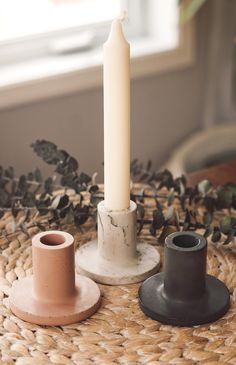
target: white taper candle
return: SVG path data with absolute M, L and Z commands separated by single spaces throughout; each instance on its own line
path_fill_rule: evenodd
M 104 171 L 105 193 L 105 207 L 110 210 L 123 210 L 129 208 L 130 202 L 130 48 L 129 44 L 125 38 L 123 33 L 121 21 L 117 19 L 112 22 L 110 35 L 105 43 L 103 48 L 104 64 L 103 76 L 104 94 Z

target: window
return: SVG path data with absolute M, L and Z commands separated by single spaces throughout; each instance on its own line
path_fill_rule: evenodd
M 53 32 L 60 30 L 66 30 L 75 27 L 88 25 L 108 21 L 113 18 L 120 12 L 121 0 L 0 0 L 0 41 L 20 40 L 24 37 L 26 37 Z
M 14 98 L 19 103 L 64 93 L 71 92 L 101 84 L 102 45 L 109 33 L 111 21 L 121 14 L 122 10 L 127 10 L 128 20 L 124 22 L 125 33 L 131 45 L 132 67 L 131 74 L 136 77 L 165 70 L 191 62 L 192 57 L 191 46 L 192 33 L 190 27 L 185 27 L 184 32 L 180 33 L 178 24 L 179 18 L 178 0 L 16 0 L 0 0 L 0 107 L 7 105 L 14 105 Z
M 0 63 L 10 62 L 14 62 L 26 59 L 33 58 L 47 54 L 65 54 L 87 50 L 96 47 L 104 42 L 108 34 L 111 21 L 121 14 L 121 9 L 127 9 L 128 12 L 131 8 L 134 15 L 129 23 L 127 31 L 131 35 L 138 35 L 143 32 L 140 20 L 141 12 L 141 0 L 129 0 L 0 0 L 0 40 L 1 56 Z
M 44 54 L 56 54 L 82 51 L 86 49 L 90 49 L 104 42 L 108 33 L 111 20 L 118 16 L 126 8 L 129 15 L 129 21 L 125 24 L 126 34 L 130 37 L 138 37 L 154 35 L 159 46 L 176 46 L 178 37 L 177 17 L 177 0 L 146 0 L 145 2 L 141 0 L 0 0 L 0 34 L 1 60 L 2 63 L 35 57 Z

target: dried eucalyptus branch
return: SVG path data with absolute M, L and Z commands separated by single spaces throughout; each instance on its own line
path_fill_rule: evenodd
M 7 212 L 11 211 L 15 228 L 10 232 L 3 230 L 0 236 L 6 240 L 8 236 L 22 232 L 27 233 L 28 229 L 36 226 L 42 230 L 46 227 L 50 228 L 61 225 L 72 224 L 79 228 L 90 218 L 96 219 L 96 206 L 103 199 L 103 195 L 95 181 L 95 174 L 91 177 L 83 172 L 79 172 L 79 165 L 77 160 L 65 151 L 59 149 L 54 143 L 43 140 L 36 140 L 31 146 L 36 154 L 48 164 L 54 166 L 53 176 L 44 179 L 39 169 L 16 178 L 13 167 L 4 168 L 0 167 L 0 218 Z M 218 242 L 221 238 L 222 234 L 226 236 L 224 243 L 228 244 L 236 234 L 236 220 L 231 213 L 236 209 L 236 185 L 231 183 L 217 187 L 215 190 L 209 180 L 204 180 L 194 187 L 188 186 L 185 176 L 174 178 L 170 171 L 166 170 L 161 172 L 152 170 L 151 160 L 145 165 L 134 159 L 131 164 L 131 173 L 133 182 L 143 182 L 145 187 L 138 191 L 133 187 L 130 198 L 137 203 L 139 228 L 137 233 L 140 233 L 144 227 L 148 227 L 151 234 L 158 238 L 159 243 L 163 243 L 166 235 L 177 230 L 189 230 L 204 229 L 206 237 L 211 236 L 212 242 Z M 155 203 L 155 208 L 152 213 L 152 217 L 148 218 L 144 202 L 151 198 Z M 22 211 L 26 212 L 24 222 L 18 227 L 16 223 L 17 214 Z M 67 193 L 69 189 L 73 189 L 77 195 L 77 202 L 72 202 Z M 224 212 L 217 226 L 213 224 L 214 213 Z M 45 223 L 32 219 L 32 214 L 46 217 Z M 224 208 L 229 214 L 225 215 Z

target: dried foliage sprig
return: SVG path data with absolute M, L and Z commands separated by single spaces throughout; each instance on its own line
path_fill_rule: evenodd
M 8 211 L 12 212 L 13 221 L 9 232 L 4 228 L 0 234 L 8 241 L 10 235 L 15 234 L 20 231 L 28 234 L 28 229 L 35 226 L 42 230 L 72 224 L 79 228 L 91 217 L 96 221 L 96 209 L 98 202 L 103 199 L 103 193 L 95 182 L 95 175 L 91 177 L 85 173 L 79 171 L 78 161 L 64 150 L 60 150 L 54 143 L 43 140 L 38 140 L 31 145 L 36 154 L 48 164 L 54 166 L 53 176 L 43 179 L 41 172 L 38 168 L 28 174 L 16 177 L 13 167 L 4 168 L 0 167 L 0 218 Z M 163 243 L 165 238 L 169 233 L 179 230 L 189 230 L 204 229 L 206 237 L 211 236 L 212 242 L 219 242 L 223 233 L 225 237 L 224 244 L 231 242 L 236 233 L 236 220 L 233 213 L 236 208 L 236 184 L 230 183 L 214 188 L 209 180 L 204 180 L 194 187 L 188 186 L 185 176 L 174 178 L 170 171 L 166 170 L 161 172 L 153 170 L 150 160 L 145 166 L 137 160 L 131 162 L 131 172 L 133 182 L 143 182 L 142 189 L 132 188 L 131 199 L 137 203 L 138 209 L 139 234 L 144 227 L 148 227 L 151 234 L 156 237 L 159 243 Z M 146 213 L 144 202 L 151 198 L 156 203 L 151 217 Z M 217 225 L 213 223 L 214 213 L 223 213 Z M 70 188 L 77 194 L 76 202 L 73 202 L 69 195 Z M 23 210 L 24 218 L 19 225 L 16 218 Z

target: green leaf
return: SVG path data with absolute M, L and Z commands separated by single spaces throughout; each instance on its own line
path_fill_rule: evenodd
M 146 180 L 149 176 L 149 174 L 150 173 L 146 172 L 144 173 L 139 177 L 139 181 L 142 182 Z
M 9 166 L 5 171 L 5 176 L 11 179 L 13 179 L 15 175 L 14 170 L 15 169 L 11 166 Z
M 62 196 L 58 195 L 54 198 L 52 203 L 51 206 L 52 209 L 62 209 L 66 207 L 68 205 L 69 201 L 69 196 L 66 194 Z
M 172 205 L 173 202 L 175 198 L 175 192 L 173 188 L 171 188 L 168 193 L 167 198 L 167 200 L 168 206 Z
M 220 228 L 223 234 L 228 235 L 230 231 L 234 228 L 235 223 L 236 219 L 228 216 L 224 216 L 226 217 L 221 218 L 220 223 Z
M 167 187 L 165 188 L 170 189 L 173 185 L 174 180 L 173 177 L 172 173 L 167 169 L 164 170 L 156 176 L 157 181 L 160 181 L 160 185 L 159 188 L 163 187 Z
M 205 231 L 204 236 L 206 238 L 210 236 L 213 232 L 213 227 L 212 226 L 208 226 Z
M 7 207 L 10 203 L 10 194 L 6 191 L 4 189 L 0 188 L 0 206 L 3 207 Z
M 166 222 L 170 220 L 174 217 L 174 207 L 172 206 L 170 207 L 169 207 L 165 214 L 165 220 Z
M 53 179 L 50 177 L 46 179 L 44 185 L 45 193 L 47 193 L 51 195 L 53 191 Z
M 96 194 L 92 194 L 91 196 L 90 203 L 95 209 L 99 203 L 103 200 L 104 200 L 104 195 L 100 193 L 101 194 L 97 193 Z
M 82 206 L 79 204 L 77 204 L 74 208 L 74 222 L 76 226 L 77 227 L 78 227 L 86 222 L 89 216 L 89 207 L 87 206 Z
M 79 177 L 80 183 L 83 184 L 87 185 L 91 180 L 91 177 L 85 173 L 83 172 L 82 171 Z
M 180 190 L 180 196 L 182 197 L 185 193 L 185 187 L 182 181 L 180 180 L 179 186 Z
M 154 237 L 156 234 L 156 230 L 160 229 L 164 224 L 165 222 L 165 218 L 163 214 L 161 209 L 157 209 L 153 211 L 153 220 L 150 228 L 150 232 Z
M 175 224 L 178 232 L 179 230 L 180 232 L 180 220 L 179 215 L 176 209 L 174 213 L 175 219 Z
M 26 237 L 30 237 L 27 227 L 27 224 L 25 223 L 21 223 L 20 226 L 21 229 L 24 234 L 28 236 Z
M 230 208 L 232 204 L 233 198 L 233 194 L 232 190 L 226 187 L 219 187 L 217 190 L 217 200 L 216 202 L 218 209 L 223 209 Z
M 58 150 L 57 152 L 57 156 L 59 160 L 59 161 L 63 161 L 67 160 L 70 156 L 69 155 L 66 151 L 62 150 Z
M 164 226 L 160 235 L 158 239 L 158 242 L 162 244 L 166 243 L 165 242 L 166 237 L 172 233 L 173 233 L 177 231 L 176 227 L 175 227 L 171 225 L 167 225 L 169 226 Z
M 184 221 L 183 228 L 184 231 L 188 230 L 191 222 L 191 217 L 190 213 L 188 209 L 186 209 L 185 217 Z
M 236 198 L 234 195 L 232 203 L 232 208 L 235 209 L 236 209 Z
M 157 209 L 159 210 L 154 210 L 153 213 L 153 223 L 156 229 L 160 229 L 163 225 L 165 221 L 165 218 L 161 210 Z
M 58 194 L 58 196 L 56 196 L 53 200 L 50 208 L 53 209 L 57 209 L 61 198 Z
M 139 192 L 138 200 L 140 203 L 144 203 L 145 188 L 141 189 L 140 194 Z
M 235 235 L 235 231 L 236 231 L 235 229 L 232 229 L 228 232 L 227 237 L 223 243 L 225 245 L 230 243 L 233 239 Z
M 31 172 L 29 172 L 27 176 L 27 181 L 33 181 L 34 179 L 34 174 Z
M 57 164 L 59 161 L 59 159 L 57 155 L 57 146 L 53 143 L 48 141 L 42 140 L 36 140 L 35 142 L 31 144 L 31 146 L 36 154 L 46 162 L 46 163 L 51 164 Z
M 203 221 L 204 225 L 205 225 L 207 226 L 211 224 L 212 222 L 213 217 L 211 213 L 207 211 L 205 212 L 204 213 Z
M 209 196 L 206 196 L 204 199 L 204 204 L 208 212 L 209 211 L 211 213 L 213 213 L 216 208 L 216 201 L 213 197 Z
M 34 177 L 37 182 L 41 183 L 43 180 L 41 172 L 37 167 L 34 172 Z
M 185 194 L 186 190 L 186 180 L 183 175 L 182 176 L 175 179 L 174 182 L 175 189 L 179 194 L 181 197 Z
M 224 185 L 224 187 L 232 191 L 233 195 L 236 196 L 236 184 L 232 183 L 226 183 L 228 184 Z
M 221 238 L 221 233 L 219 227 L 214 227 L 213 233 L 211 238 L 212 242 L 218 242 Z
M 203 195 L 204 196 L 208 194 L 211 190 L 212 189 L 212 185 L 210 181 L 208 180 L 202 180 L 202 181 L 198 183 L 198 189 L 199 193 Z
M 35 205 L 35 196 L 33 192 L 28 191 L 28 192 L 25 193 L 22 200 L 22 205 L 26 207 L 34 207 Z
M 73 173 L 77 170 L 79 166 L 77 161 L 75 158 L 71 157 L 68 158 L 68 159 L 60 161 L 57 166 L 56 169 L 56 171 L 58 174 L 66 176 L 67 175 Z M 91 178 L 90 179 L 91 181 Z
M 69 207 L 69 208 L 66 212 L 65 216 L 64 216 L 62 221 L 63 221 L 64 224 L 73 224 L 74 222 L 74 214 L 73 207 Z
M 180 24 L 183 25 L 193 17 L 203 5 L 204 4 L 206 0 L 192 0 L 188 2 L 186 6 L 184 6 L 180 14 Z
M 141 204 L 137 204 L 137 218 L 142 220 L 144 219 L 145 211 L 144 206 Z
M 25 175 L 21 175 L 19 179 L 18 185 L 17 188 L 17 194 L 22 195 L 25 193 L 26 193 L 28 187 L 27 180 L 26 176 Z
M 89 193 L 93 194 L 99 191 L 99 186 L 97 185 L 91 185 L 89 188 Z

